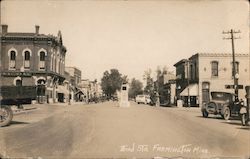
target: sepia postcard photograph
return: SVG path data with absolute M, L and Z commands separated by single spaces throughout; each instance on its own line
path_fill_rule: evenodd
M 250 21 L 249 1 L 245 0 L 0 0 L 0 159 L 250 159 L 250 51 Z

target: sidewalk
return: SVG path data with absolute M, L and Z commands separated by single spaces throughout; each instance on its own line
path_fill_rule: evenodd
M 27 112 L 28 111 L 37 109 L 37 108 L 36 104 L 30 104 L 28 105 L 23 105 L 23 109 L 18 109 L 17 106 L 11 106 L 11 108 L 14 114 L 18 114 L 23 112 Z
M 201 112 L 201 108 L 199 107 L 179 107 L 175 106 L 167 107 L 161 107 L 163 106 L 159 107 L 163 109 L 169 109 L 167 108 L 172 109 L 176 109 L 178 111 L 182 111 L 197 112 Z

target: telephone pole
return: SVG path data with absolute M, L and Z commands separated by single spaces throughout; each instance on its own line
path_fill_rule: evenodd
M 230 37 L 228 38 L 222 38 L 225 40 L 231 40 L 232 44 L 232 50 L 233 66 L 233 73 L 234 87 L 235 93 L 238 100 L 238 76 L 239 78 L 238 73 L 240 72 L 236 72 L 235 63 L 235 55 L 234 40 L 236 39 L 240 39 L 240 37 L 234 37 L 234 34 L 241 33 L 240 30 L 236 31 L 235 32 L 232 28 L 231 30 L 226 32 L 224 31 L 223 30 L 223 34 L 230 34 Z M 237 73 L 237 77 L 236 75 Z

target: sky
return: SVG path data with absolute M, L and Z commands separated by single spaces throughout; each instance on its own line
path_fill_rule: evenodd
M 239 30 L 242 32 L 236 35 L 242 38 L 235 41 L 235 51 L 238 53 L 249 53 L 249 1 L 241 0 L 183 0 L 176 1 L 166 0 L 107 0 L 103 1 L 99 0 L 94 0 L 90 1 L 86 0 L 46 0 L 42 1 L 28 0 L 1 0 L 1 23 L 8 25 L 8 32 L 35 32 L 35 25 L 40 25 L 40 33 L 57 35 L 59 29 L 62 33 L 63 43 L 67 47 L 66 60 L 66 66 L 74 66 L 78 68 L 82 71 L 82 78 L 91 80 L 96 79 L 100 81 L 104 71 L 114 68 L 118 69 L 120 73 L 127 75 L 130 79 L 134 77 L 141 80 L 145 70 L 149 69 L 156 70 L 157 66 L 167 66 L 170 70 L 175 71 L 174 64 L 180 60 L 191 56 L 197 53 L 232 53 L 231 40 L 223 40 L 227 35 L 222 34 L 222 31 L 228 31 L 231 29 Z

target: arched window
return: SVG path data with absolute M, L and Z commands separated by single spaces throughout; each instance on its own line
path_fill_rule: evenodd
M 30 67 L 30 56 L 31 56 L 29 51 L 25 51 L 24 54 L 24 67 L 25 69 L 29 69 Z
M 211 73 L 212 77 L 218 77 L 218 61 L 212 61 L 211 64 Z
M 40 54 L 40 60 L 39 65 L 40 69 L 45 69 L 45 61 L 46 53 L 43 51 L 41 51 Z
M 22 86 L 22 80 L 18 79 L 18 81 L 17 79 L 15 85 L 18 86 Z
M 9 65 L 10 69 L 15 69 L 16 67 L 16 52 L 12 50 L 10 53 L 10 61 Z

